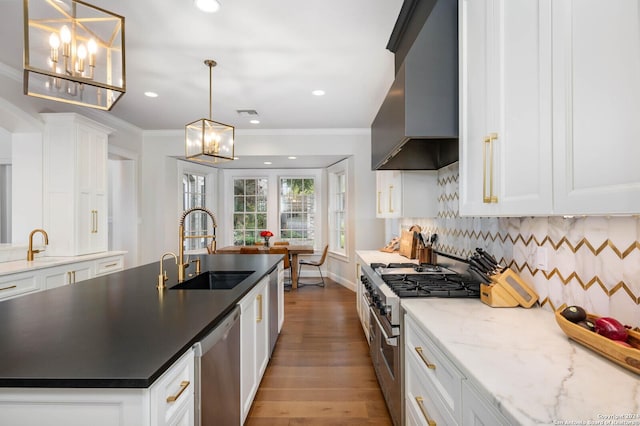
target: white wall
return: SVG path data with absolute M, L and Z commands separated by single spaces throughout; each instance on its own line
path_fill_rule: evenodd
M 28 245 L 28 236 L 32 230 L 43 226 L 43 190 L 42 133 L 21 133 L 12 135 L 12 243 L 16 245 Z
M 291 155 L 295 156 L 322 155 L 342 155 L 352 158 L 353 169 L 349 172 L 353 179 L 349 188 L 352 195 L 349 199 L 349 207 L 353 212 L 350 225 L 355 231 L 351 237 L 348 256 L 344 259 L 330 259 L 327 266 L 331 276 L 350 288 L 355 284 L 355 249 L 374 249 L 384 246 L 384 221 L 375 218 L 375 173 L 370 170 L 370 135 L 368 129 L 302 130 L 236 131 L 235 154 L 240 157 L 244 155 Z M 152 131 L 144 132 L 143 142 L 141 196 L 142 202 L 140 235 L 144 245 L 140 259 L 141 263 L 156 262 L 164 252 L 178 250 L 178 221 L 182 210 L 176 201 L 179 197 L 177 160 L 170 156 L 184 156 L 183 145 L 184 132 L 180 131 Z M 219 226 L 217 235 L 226 235 L 226 231 Z M 229 242 L 226 238 L 221 236 L 221 241 Z M 221 186 L 224 179 L 218 178 Z M 223 223 L 222 218 L 218 218 L 219 224 Z

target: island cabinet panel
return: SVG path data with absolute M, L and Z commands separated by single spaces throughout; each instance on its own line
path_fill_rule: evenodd
M 149 389 L 127 389 L 119 388 L 103 389 L 87 388 L 81 389 L 59 388 L 0 388 L 0 423 L 4 425 L 37 426 L 45 424 L 51 426 L 178 426 L 193 426 L 195 413 L 194 398 L 195 381 L 194 374 L 194 353 L 191 348 L 167 370 L 160 377 Z
M 244 422 L 248 414 L 268 362 L 269 357 L 268 298 L 268 283 L 269 277 L 267 276 L 260 281 L 240 302 L 241 314 L 240 318 L 241 328 L 241 383 L 240 387 L 242 416 Z
M 108 136 L 111 130 L 93 121 L 76 114 L 42 114 L 45 121 L 45 128 L 43 146 L 43 194 L 44 226 L 49 235 L 51 256 L 74 256 L 107 251 L 108 245 L 107 164 Z
M 151 419 L 151 425 L 158 426 L 189 425 L 194 425 L 195 405 L 194 407 L 195 390 L 194 361 L 194 351 L 190 350 L 184 355 L 151 386 L 150 391 Z

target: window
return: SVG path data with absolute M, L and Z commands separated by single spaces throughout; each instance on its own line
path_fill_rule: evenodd
M 206 208 L 206 179 L 204 175 L 189 173 L 183 173 L 183 211 L 196 207 L 201 207 Z M 187 216 L 184 225 L 185 228 L 184 233 L 186 237 L 185 250 L 195 250 L 207 247 L 207 238 L 187 238 L 190 236 L 203 236 L 208 235 L 207 227 L 208 223 L 208 215 L 203 212 L 196 211 Z
M 315 178 L 280 178 L 280 209 L 279 213 L 280 217 L 280 240 L 289 241 L 296 244 L 313 245 L 314 243 L 316 226 L 315 199 Z
M 234 245 L 252 245 L 256 242 L 263 241 L 260 236 L 260 232 L 267 229 L 267 178 L 234 178 L 234 204 L 233 217 Z
M 340 254 L 346 255 L 346 197 L 347 193 L 346 188 L 346 174 L 344 170 L 336 172 L 330 172 L 330 189 L 329 212 L 329 246 L 331 251 Z

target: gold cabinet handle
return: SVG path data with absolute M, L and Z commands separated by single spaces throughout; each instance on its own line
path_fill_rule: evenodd
M 429 361 L 426 357 L 423 352 L 423 348 L 421 347 L 415 347 L 415 350 L 418 354 L 424 363 L 427 367 L 428 368 L 434 370 L 436 369 L 436 365 L 430 362 Z
M 415 399 L 426 421 L 429 426 L 436 426 L 436 422 L 432 419 L 429 416 L 425 406 L 424 405 L 424 400 L 423 398 L 418 396 L 419 397 L 415 397 Z
M 98 210 L 95 210 L 95 233 L 98 233 L 98 222 L 99 224 L 98 215 Z
M 483 137 L 483 157 L 482 161 L 483 173 L 483 203 L 490 203 L 490 196 L 487 192 L 487 149 L 491 142 L 491 139 L 488 137 Z
M 69 270 L 67 273 L 68 280 L 67 278 L 68 284 L 72 284 L 73 283 L 72 278 L 72 274 Z
M 256 296 L 259 305 L 258 306 L 258 316 L 256 321 L 258 322 L 258 323 L 262 321 L 263 317 L 262 295 L 260 294 Z
M 389 213 L 394 213 L 393 205 L 392 201 L 393 197 L 393 191 L 394 187 L 393 185 L 389 185 L 389 209 Z
M 381 206 L 381 196 L 382 192 L 380 191 L 378 191 L 377 204 L 377 208 L 378 214 L 380 214 L 382 213 Z
M 169 396 L 165 399 L 167 403 L 172 403 L 176 401 L 187 388 L 191 382 L 187 381 L 182 381 L 180 385 L 180 388 L 177 394 Z
M 118 265 L 117 261 L 116 263 L 112 263 L 104 266 L 104 268 L 110 268 L 114 267 Z
M 76 271 L 72 271 L 73 282 L 75 285 L 76 281 Z
M 498 133 L 492 133 L 483 138 L 483 203 L 497 203 L 498 199 L 496 195 L 494 195 L 494 177 L 495 173 L 494 168 L 494 163 L 493 142 L 498 139 Z M 489 188 L 487 191 L 487 169 L 489 172 Z M 489 151 L 487 155 L 487 147 Z
M 12 285 L 7 287 L 1 288 L 0 287 L 0 291 L 7 290 L 18 287 L 16 285 Z

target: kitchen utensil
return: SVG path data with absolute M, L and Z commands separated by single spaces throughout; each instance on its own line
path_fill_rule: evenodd
M 405 231 L 403 230 L 401 234 L 399 250 L 399 254 L 410 259 L 416 259 L 417 240 L 414 235 L 414 231 Z

